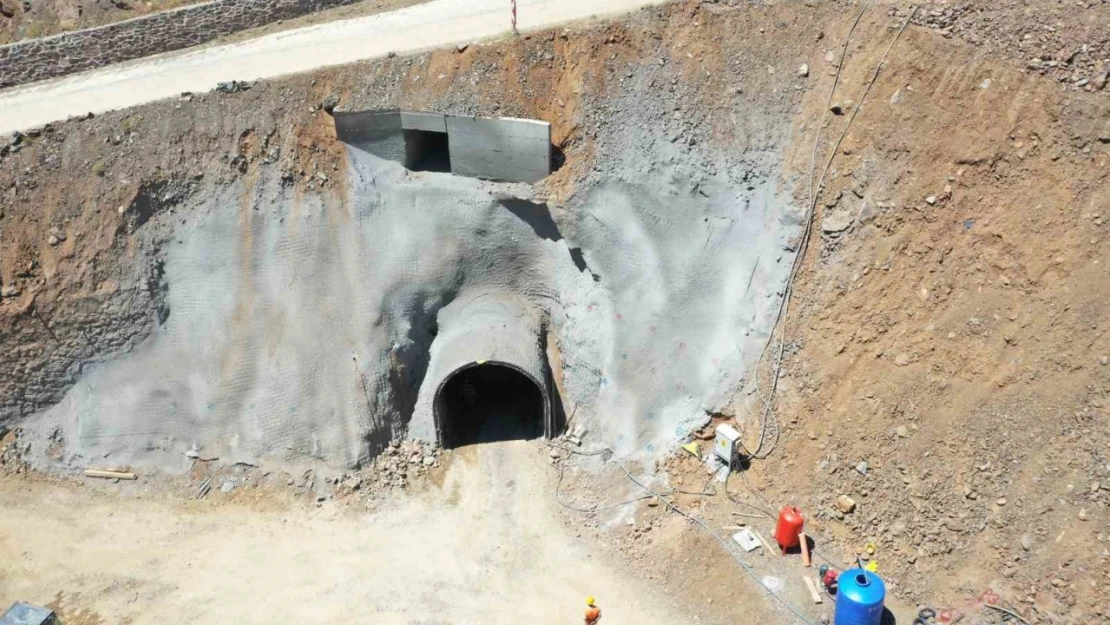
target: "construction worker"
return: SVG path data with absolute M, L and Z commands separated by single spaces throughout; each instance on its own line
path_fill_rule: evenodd
M 598 623 L 601 617 L 601 612 L 600 608 L 596 606 L 595 598 L 591 594 L 586 600 L 587 608 L 585 612 L 585 625 L 594 625 Z

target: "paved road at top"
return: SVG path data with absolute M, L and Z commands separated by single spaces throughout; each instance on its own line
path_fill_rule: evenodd
M 219 81 L 263 79 L 384 56 L 389 52 L 405 53 L 508 34 L 510 27 L 510 0 L 436 0 L 404 9 L 281 32 L 240 43 L 163 54 L 70 76 L 0 91 L 0 133 L 29 128 L 74 116 L 124 108 L 178 95 L 184 91 L 201 92 L 212 90 Z M 661 4 L 663 0 L 518 0 L 518 29 L 533 30 L 575 20 L 630 11 L 647 5 Z

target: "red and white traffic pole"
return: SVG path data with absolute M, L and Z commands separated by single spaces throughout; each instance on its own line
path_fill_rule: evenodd
M 511 15 L 512 29 L 514 34 L 519 34 L 517 30 L 517 4 L 516 0 L 511 0 Z

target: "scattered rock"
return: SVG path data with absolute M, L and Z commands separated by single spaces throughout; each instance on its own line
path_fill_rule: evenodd
M 896 366 L 903 367 L 910 365 L 910 359 L 908 355 L 904 353 L 900 353 L 895 357 L 895 361 Z
M 838 103 L 834 103 L 829 110 L 835 115 L 844 115 L 844 109 L 842 105 Z
M 19 288 L 13 285 L 8 285 L 0 288 L 0 297 L 13 297 L 18 296 L 21 292 Z
M 842 513 L 847 514 L 851 513 L 855 510 L 856 502 L 850 497 L 846 495 L 840 495 L 836 501 L 836 506 Z
M 809 68 L 808 64 L 803 64 L 798 68 L 797 73 L 799 77 L 809 77 Z
M 251 83 L 244 81 L 236 81 L 234 80 L 229 82 L 219 82 L 216 87 L 216 91 L 228 94 L 235 93 L 247 90 L 251 88 Z
M 865 461 L 861 461 L 854 467 L 857 472 L 864 476 L 866 476 L 868 472 L 869 464 Z
M 898 426 L 896 429 L 896 435 L 900 438 L 909 438 L 909 429 L 905 426 Z
M 824 58 L 825 62 L 831 64 L 835 64 L 836 60 L 836 54 L 834 50 L 830 50 L 825 53 Z
M 462 53 L 466 51 L 468 49 L 469 45 L 468 43 L 461 43 L 456 46 L 456 50 L 458 53 Z
M 48 241 L 49 245 L 54 246 L 58 245 L 61 242 L 59 238 L 52 234 L 52 235 L 49 236 Z
M 1104 70 L 1103 72 L 1096 74 L 1089 84 L 1096 90 L 1100 90 L 1104 89 L 1110 79 L 1110 72 Z
M 1103 356 L 1099 358 L 1099 363 L 1104 366 L 1110 364 L 1110 357 L 1106 356 Z
M 904 100 L 903 90 L 899 89 L 894 92 L 891 97 L 889 101 L 891 105 L 897 105 L 902 103 Z
M 230 480 L 223 482 L 220 488 L 221 492 L 226 493 L 230 493 L 235 487 L 235 483 Z
M 932 206 L 936 204 L 937 202 L 937 197 L 935 196 L 929 196 L 925 198 L 926 203 Z
M 1080 521 L 1087 521 L 1088 519 L 1088 514 L 1086 510 L 1087 509 L 1080 509 L 1079 514 L 1078 512 L 1078 517 Z
M 1008 503 L 1007 502 L 1006 498 L 1000 498 L 995 501 L 997 506 L 1001 507 L 1006 505 Z
M 333 112 L 340 102 L 340 97 L 333 93 L 327 96 L 320 105 L 323 110 L 329 114 Z
M 839 234 L 849 229 L 853 222 L 853 217 L 848 211 L 837 211 L 830 214 L 825 214 L 822 218 L 821 226 L 823 234 Z
M 1035 543 L 1033 537 L 1028 534 L 1023 534 L 1021 537 L 1020 542 L 1023 550 L 1027 552 L 1031 550 Z

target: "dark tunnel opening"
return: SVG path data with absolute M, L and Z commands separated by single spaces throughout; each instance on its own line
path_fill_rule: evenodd
M 516 368 L 505 364 L 488 362 L 474 365 L 455 371 L 440 387 L 434 401 L 435 417 L 442 447 L 449 448 L 500 441 L 538 438 L 543 435 L 545 414 L 543 393 L 535 380 Z
M 446 173 L 451 173 L 450 152 L 448 134 L 444 132 L 438 132 L 404 129 L 403 133 L 406 151 L 406 158 L 405 167 L 413 171 L 422 171 Z

